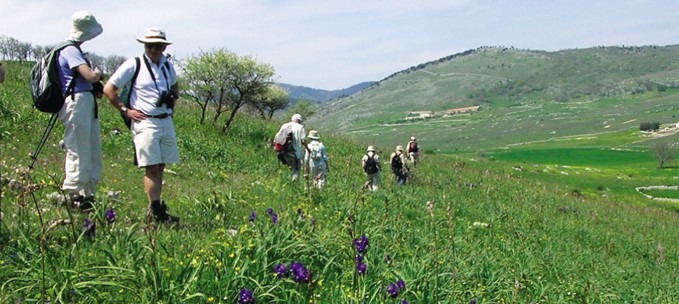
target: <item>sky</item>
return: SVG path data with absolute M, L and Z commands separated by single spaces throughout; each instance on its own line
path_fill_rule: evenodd
M 140 55 L 144 49 L 135 39 L 142 36 L 148 27 L 158 27 L 166 30 L 168 39 L 175 42 L 165 51 L 180 59 L 219 49 L 254 57 L 257 61 L 271 65 L 275 71 L 274 81 L 326 90 L 338 90 L 366 81 L 379 81 L 394 73 L 419 64 L 483 46 L 511 46 L 522 49 L 553 51 L 601 46 L 679 45 L 679 0 L 339 0 L 118 0 L 114 1 L 80 0 L 0 0 L 0 34 L 36 45 L 51 45 L 66 39 L 70 32 L 72 14 L 79 10 L 89 10 L 103 26 L 104 32 L 94 39 L 83 44 L 83 50 L 103 56 L 116 55 L 131 57 Z

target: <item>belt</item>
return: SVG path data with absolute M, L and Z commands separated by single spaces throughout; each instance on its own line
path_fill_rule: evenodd
M 151 118 L 164 119 L 171 116 L 171 114 L 163 113 L 162 114 L 156 115 L 146 115 L 147 118 Z

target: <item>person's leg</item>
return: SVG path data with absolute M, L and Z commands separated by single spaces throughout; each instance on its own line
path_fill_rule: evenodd
M 156 165 L 152 165 L 145 167 L 145 174 L 143 180 L 144 187 L 148 198 L 149 202 L 160 200 L 162 191 L 163 174 L 165 166 L 165 164 L 158 164 Z
M 93 194 L 91 179 L 92 171 L 92 151 L 94 143 L 91 140 L 91 132 L 94 113 L 94 97 L 89 93 L 79 93 L 71 97 L 67 97 L 64 105 L 59 113 L 59 118 L 64 129 L 64 144 L 66 148 L 66 153 L 64 165 L 64 179 L 62 188 L 68 195 L 72 202 L 78 204 Z

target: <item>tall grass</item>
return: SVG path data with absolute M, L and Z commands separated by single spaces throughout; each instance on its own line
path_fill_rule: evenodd
M 383 171 L 383 187 L 375 193 L 362 190 L 364 179 L 359 163 L 365 147 L 332 134 L 320 134 L 331 158 L 326 188 L 319 190 L 306 190 L 303 182 L 290 183 L 288 170 L 277 161 L 267 141 L 275 132 L 279 124 L 240 115 L 225 134 L 217 124 L 199 125 L 197 112 L 187 103 L 179 104 L 175 121 L 183 163 L 168 168 L 163 194 L 173 213 L 182 217 L 181 227 L 149 225 L 144 221 L 145 196 L 141 184 L 142 171 L 131 166 L 130 135 L 112 133 L 113 128 L 124 128 L 114 108 L 100 106 L 105 167 L 94 213 L 73 213 L 70 227 L 67 208 L 47 196 L 59 189 L 62 155 L 57 144 L 61 130 L 56 131 L 31 174 L 33 181 L 20 179 L 29 155 L 45 116 L 30 110 L 28 97 L 16 78 L 0 87 L 4 100 L 14 119 L 2 119 L 2 210 L 4 214 L 0 232 L 0 302 L 129 303 L 235 303 L 242 288 L 251 291 L 256 303 L 436 303 L 588 303 L 671 302 L 679 297 L 676 272 L 678 266 L 677 213 L 565 195 L 562 189 L 494 170 L 490 165 L 434 154 L 426 154 L 406 185 L 397 187 L 388 173 Z M 292 276 L 275 276 L 274 267 L 283 264 L 289 268 L 294 261 L 309 270 L 309 281 L 299 282 Z M 364 236 L 370 241 L 362 256 L 366 273 L 357 273 L 355 239 Z M 400 280 L 406 284 L 392 297 L 389 286 Z M 85 217 L 97 225 L 94 235 L 85 226 Z M 115 222 L 107 219 L 107 210 L 115 211 Z M 392 147 L 378 147 L 385 156 Z M 36 197 L 36 205 L 30 202 L 28 192 Z M 275 223 L 267 212 L 276 213 Z

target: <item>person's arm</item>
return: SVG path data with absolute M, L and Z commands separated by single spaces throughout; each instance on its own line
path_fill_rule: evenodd
M 86 64 L 82 64 L 77 67 L 77 72 L 87 81 L 91 83 L 94 83 L 101 80 L 102 74 L 102 73 L 97 66 L 96 68 L 92 69 Z

